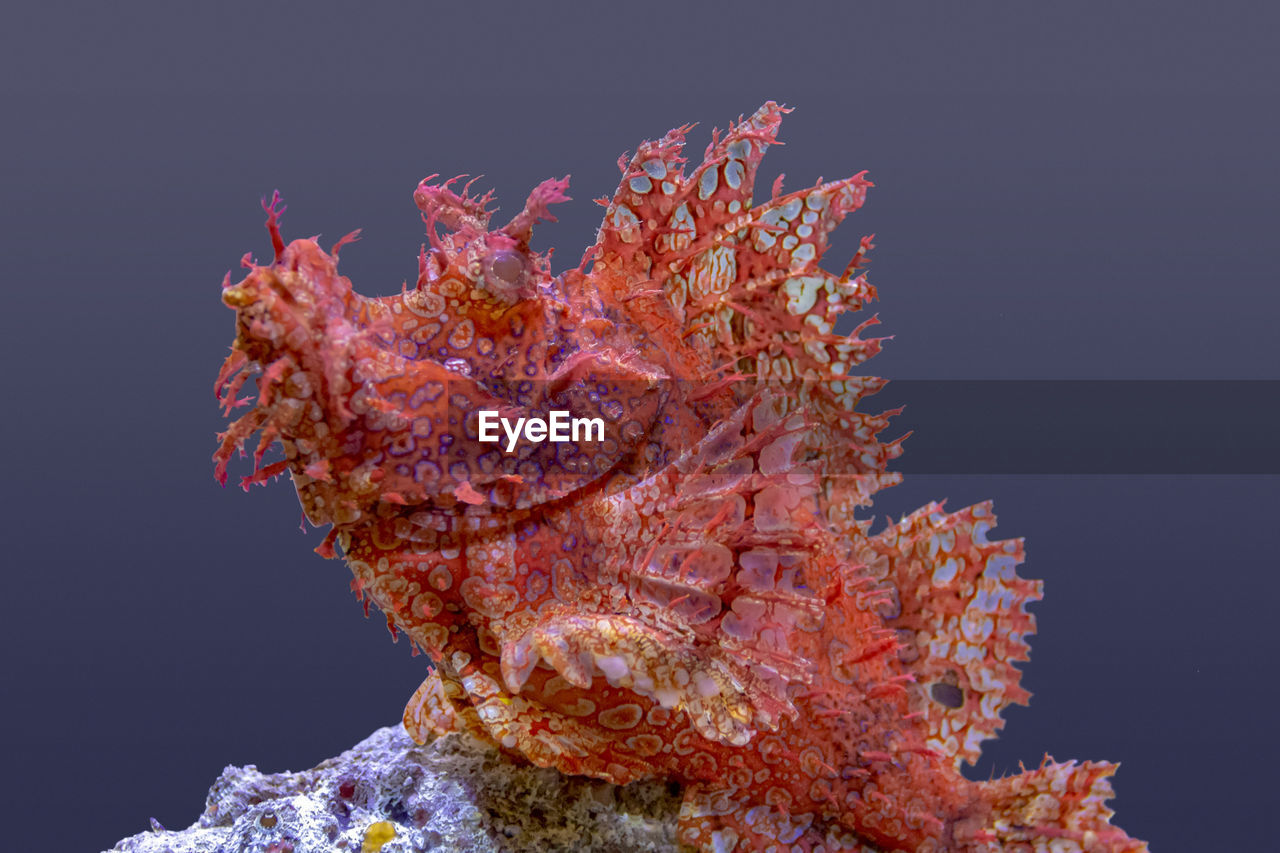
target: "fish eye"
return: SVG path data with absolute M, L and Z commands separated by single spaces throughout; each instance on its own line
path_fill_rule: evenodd
M 509 284 L 516 284 L 523 272 L 524 266 L 522 259 L 517 252 L 503 249 L 495 252 L 489 257 L 489 269 L 493 276 Z
M 958 709 L 964 705 L 964 690 L 957 685 L 944 682 L 937 682 L 930 686 L 930 694 L 933 701 L 949 709 Z

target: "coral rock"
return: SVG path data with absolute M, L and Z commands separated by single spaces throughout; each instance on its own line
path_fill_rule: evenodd
M 334 851 L 401 853 L 468 851 L 665 851 L 674 850 L 679 797 L 658 781 L 621 787 L 583 777 L 571 777 L 508 759 L 492 747 L 464 735 L 443 736 L 424 745 L 415 744 L 399 726 L 380 729 L 352 749 L 311 769 L 296 773 L 263 774 L 254 767 L 227 767 L 211 788 L 204 813 L 190 828 L 174 832 L 157 828 L 119 842 L 112 850 L 124 853 L 330 853 Z

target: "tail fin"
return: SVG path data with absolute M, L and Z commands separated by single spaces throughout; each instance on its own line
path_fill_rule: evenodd
M 1122 830 L 1109 824 L 1114 812 L 1105 803 L 1115 795 L 1109 780 L 1118 766 L 1105 762 L 1057 763 L 1046 757 L 1039 768 L 996 780 L 980 783 L 983 798 L 992 809 L 987 827 L 975 833 L 975 841 L 998 845 L 998 849 L 1029 849 L 1059 851 L 1096 851 L 1108 853 L 1145 853 L 1148 848 L 1146 843 L 1130 837 Z

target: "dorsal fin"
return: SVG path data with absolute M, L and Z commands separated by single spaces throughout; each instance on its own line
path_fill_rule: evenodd
M 698 166 L 686 178 L 681 157 L 687 127 L 678 128 L 658 142 L 645 142 L 623 168 L 623 181 L 608 206 L 593 253 L 597 264 L 592 276 L 604 304 L 626 305 L 625 314 L 643 327 L 688 377 L 732 377 L 735 399 L 741 404 L 762 386 L 785 386 L 789 411 L 809 411 L 816 426 L 805 441 L 807 458 L 822 460 L 827 480 L 819 501 L 837 527 L 851 525 L 855 508 L 868 504 L 873 493 L 900 480 L 884 468 L 901 451 L 897 442 L 881 442 L 876 436 L 893 413 L 868 414 L 854 410 L 860 400 L 883 387 L 883 379 L 853 375 L 860 365 L 878 352 L 884 339 L 859 335 L 877 321 L 869 317 L 847 336 L 833 333 L 838 318 L 877 297 L 861 268 L 872 241 L 868 236 L 838 276 L 819 266 L 836 225 L 861 206 L 872 183 L 861 174 L 783 194 L 776 183 L 773 197 L 753 208 L 753 185 L 762 157 L 776 138 L 785 108 L 771 101 L 712 140 Z
M 751 209 L 754 175 L 767 147 L 774 142 L 785 108 L 769 101 L 747 120 L 732 124 L 722 140 L 716 131 L 699 167 L 687 178 L 683 172 L 685 135 L 693 125 L 673 129 L 660 141 L 642 143 L 633 157 L 618 161 L 624 176 L 607 209 L 594 250 L 607 266 L 652 267 L 660 278 L 666 275 L 665 265 L 688 253 L 691 243 L 705 239 Z
M 890 600 L 882 609 L 889 627 L 898 631 L 903 647 L 899 654 L 907 669 L 915 675 L 913 710 L 921 712 L 928 725 L 928 746 L 960 761 L 977 762 L 982 741 L 994 737 L 1003 723 L 1000 714 L 1010 703 L 1026 704 L 1030 694 L 1019 685 L 1021 674 L 1013 662 L 1027 660 L 1029 649 L 1026 639 L 1035 632 L 1035 617 L 1025 611 L 1025 604 L 1041 598 L 1042 582 L 1017 577 L 1014 567 L 1023 560 L 1023 540 L 988 541 L 987 534 L 996 521 L 988 501 L 954 513 L 944 513 L 940 504 L 932 503 L 870 538 L 861 556 Z

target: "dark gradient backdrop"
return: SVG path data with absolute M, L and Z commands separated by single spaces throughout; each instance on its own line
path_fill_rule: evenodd
M 0 42 L 3 203 L 3 631 L 4 850 L 101 850 L 155 818 L 174 828 L 196 819 L 207 787 L 226 763 L 255 763 L 267 771 L 306 768 L 398 718 L 423 669 L 347 592 L 348 570 L 311 554 L 320 532 L 298 532 L 299 507 L 287 483 L 247 494 L 215 485 L 209 458 L 220 425 L 210 386 L 234 331 L 217 286 L 246 250 L 270 254 L 257 198 L 278 186 L 288 202 L 287 237 L 365 229 L 364 241 L 343 251 L 343 268 L 365 293 L 389 293 L 414 274 L 421 227 L 410 193 L 426 173 L 483 173 L 509 212 L 539 179 L 571 172 L 574 201 L 538 239 L 561 248 L 557 268 L 576 263 L 598 220 L 590 199 L 613 190 L 618 154 L 683 122 L 702 121 L 690 144 L 699 153 L 711 129 L 771 98 L 796 106 L 764 168 L 764 188 L 781 169 L 791 187 L 868 168 L 876 184 L 865 210 L 846 223 L 828 264 L 840 268 L 863 232 L 879 234 L 872 269 L 890 349 L 872 365 L 887 377 L 924 380 L 1280 380 L 1276 276 L 1278 13 L 1264 4 L 1156 2 L 1124 3 L 761 4 L 518 4 L 48 4 L 6 9 Z M 1277 467 L 1201 462 L 1161 469 L 1058 464 L 1081 418 L 993 419 L 985 440 L 1025 454 L 1005 467 L 967 460 L 914 474 L 876 507 L 897 514 L 932 498 L 995 499 L 1003 534 L 1029 537 L 1028 574 L 1048 581 L 1025 683 L 1036 694 L 1030 709 L 1016 708 L 977 773 L 1006 772 L 1042 756 L 1120 759 L 1118 822 L 1160 852 L 1273 848 L 1276 765 L 1276 553 Z M 1129 406 L 1125 429 L 1195 446 L 1237 435 L 1272 436 L 1248 406 L 1223 410 L 1208 438 L 1179 437 L 1166 400 L 1145 423 Z M 946 413 L 918 425 L 923 435 L 947 429 Z M 1249 383 L 1264 398 L 1274 383 Z

